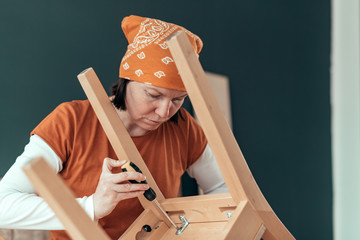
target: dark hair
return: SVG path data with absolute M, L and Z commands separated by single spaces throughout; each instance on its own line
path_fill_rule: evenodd
M 117 109 L 124 110 L 124 111 L 127 110 L 126 103 L 125 104 L 126 90 L 127 84 L 131 81 L 120 77 L 116 83 L 112 85 L 111 90 L 113 96 L 114 94 L 114 99 L 113 97 L 112 102 Z M 178 123 L 179 115 L 182 120 L 184 120 L 184 119 L 181 113 L 180 108 L 170 119 L 170 121 L 176 124 Z

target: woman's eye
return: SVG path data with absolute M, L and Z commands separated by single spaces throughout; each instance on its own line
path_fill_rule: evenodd
M 178 102 L 184 100 L 181 98 L 177 98 L 173 99 L 174 102 Z
M 148 93 L 148 95 L 152 98 L 159 98 L 160 96 L 161 95 L 156 95 Z

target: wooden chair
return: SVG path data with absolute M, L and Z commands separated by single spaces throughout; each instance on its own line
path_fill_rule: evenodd
M 144 209 L 142 213 L 119 239 L 132 239 L 229 239 L 262 239 L 269 240 L 278 239 L 285 240 L 294 238 L 281 222 L 268 204 L 257 185 L 250 171 L 238 145 L 229 127 L 224 118 L 207 81 L 206 76 L 184 32 L 177 32 L 168 39 L 167 43 L 182 78 L 195 111 L 212 149 L 229 190 L 229 193 L 165 199 L 123 125 L 100 82 L 92 68 L 86 70 L 79 74 L 78 78 L 119 159 L 128 159 L 134 162 L 146 176 L 149 184 L 157 194 L 157 198 L 163 208 L 178 226 L 177 230 L 154 203 L 147 201 L 142 195 L 139 199 Z M 48 202 L 64 225 L 71 236 L 75 239 L 110 239 L 103 230 L 90 220 L 75 200 L 72 194 L 62 181 L 45 163 L 43 159 L 38 159 L 24 168 L 25 171 L 42 197 Z M 152 230 L 148 232 L 142 230 L 144 225 L 150 226 Z M 177 235 L 179 229 L 181 233 Z

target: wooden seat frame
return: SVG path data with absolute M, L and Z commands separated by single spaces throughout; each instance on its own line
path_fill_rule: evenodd
M 137 165 L 147 177 L 147 181 L 157 194 L 157 199 L 174 222 L 180 226 L 182 222 L 179 218 L 180 214 L 185 217 L 189 224 L 180 235 L 176 235 L 176 230 L 155 203 L 147 201 L 142 195 L 139 199 L 144 209 L 142 213 L 119 239 L 145 239 L 149 240 L 170 239 L 261 239 L 269 240 L 276 239 L 286 240 L 294 238 L 278 218 L 267 202 L 256 183 L 229 126 L 224 117 L 217 102 L 198 59 L 185 33 L 180 31 L 171 36 L 167 41 L 170 50 L 183 81 L 192 104 L 214 154 L 229 190 L 229 193 L 165 199 L 153 178 L 122 122 L 118 116 L 99 80 L 92 68 L 87 69 L 77 76 L 118 158 L 131 160 Z M 73 195 L 65 185 L 61 178 L 55 174 L 43 159 L 38 159 L 25 167 L 24 170 L 41 196 L 46 200 L 53 209 L 58 218 L 62 221 L 69 234 L 75 239 L 109 239 L 105 232 L 91 220 L 76 202 Z M 144 225 L 148 225 L 153 229 L 149 232 L 141 231 Z

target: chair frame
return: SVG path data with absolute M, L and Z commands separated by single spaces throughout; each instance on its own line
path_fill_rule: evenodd
M 165 216 L 158 208 L 155 203 L 147 201 L 143 196 L 139 197 L 140 202 L 144 209 L 142 213 L 119 239 L 144 239 L 148 240 L 157 239 L 261 239 L 269 240 L 278 239 L 295 239 L 282 223 L 273 211 L 258 187 L 231 130 L 224 117 L 208 82 L 204 71 L 185 33 L 180 31 L 171 36 L 166 40 L 197 116 L 201 124 L 229 190 L 229 193 L 167 199 L 162 194 L 122 122 L 118 116 L 99 80 L 92 68 L 86 69 L 77 76 L 114 150 L 119 159 L 129 159 L 137 165 L 147 177 L 148 184 L 156 191 L 158 201 L 174 222 L 180 226 L 183 222 L 177 217 L 181 215 L 185 217 L 189 224 L 180 235 L 176 235 L 176 230 Z M 74 198 L 59 177 L 50 170 L 43 159 L 38 159 L 24 168 L 25 171 L 42 197 L 48 202 L 64 225 L 71 236 L 75 239 L 109 239 L 102 229 L 93 223 L 77 203 Z M 151 232 L 141 232 L 143 225 L 148 225 L 152 228 Z M 57 182 L 57 186 L 51 185 L 52 181 Z M 45 170 L 49 174 L 44 174 Z

